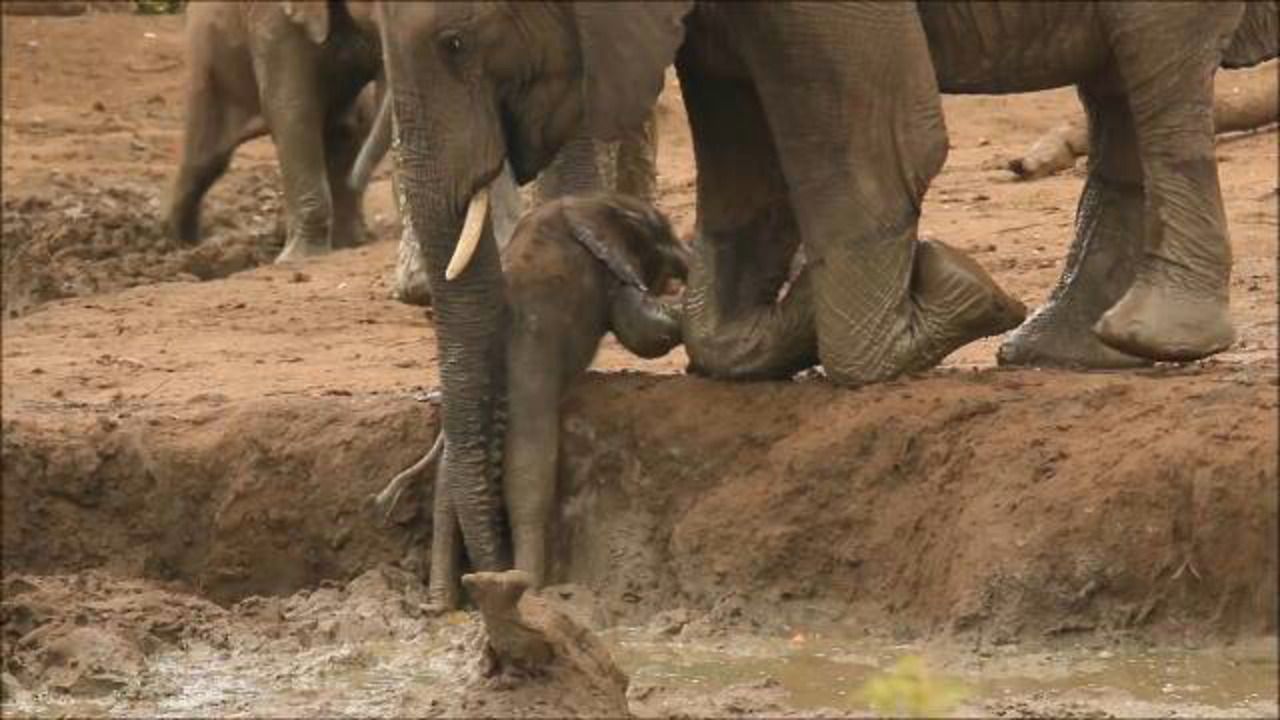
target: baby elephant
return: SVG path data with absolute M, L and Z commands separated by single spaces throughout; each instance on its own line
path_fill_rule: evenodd
M 560 427 L 559 406 L 569 384 L 590 366 L 603 336 L 612 331 L 623 345 L 641 357 L 660 357 L 682 342 L 679 311 L 657 298 L 670 279 L 687 277 L 688 257 L 665 218 L 646 203 L 621 193 L 561 197 L 524 214 L 503 254 L 509 312 L 507 339 L 508 422 L 503 455 L 503 491 L 514 543 L 516 569 L 526 571 L 536 587 L 545 580 L 546 537 L 555 490 Z M 443 610 L 457 607 L 461 546 L 457 521 L 441 481 L 449 457 L 443 434 L 425 457 L 393 479 L 373 501 L 373 508 L 388 520 L 405 487 L 445 451 L 436 472 L 430 588 L 432 603 Z
M 661 357 L 681 342 L 679 312 L 657 298 L 671 278 L 686 279 L 687 255 L 662 213 L 637 199 L 616 193 L 556 199 L 526 214 L 517 225 L 503 258 L 510 315 L 507 352 L 509 412 L 504 455 L 504 495 L 514 543 L 515 567 L 530 574 L 536 587 L 545 580 L 546 533 L 554 494 L 559 443 L 559 405 L 570 382 L 588 368 L 604 335 L 611 331 L 629 351 L 646 358 Z

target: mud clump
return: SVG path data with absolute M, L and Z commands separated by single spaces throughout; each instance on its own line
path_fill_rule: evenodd
M 161 200 L 154 187 L 105 181 L 76 175 L 54 175 L 47 183 L 15 192 L 7 189 L 3 202 L 3 292 L 0 298 L 0 311 L 6 318 L 24 315 L 45 302 L 66 298 L 79 297 L 165 281 L 200 281 L 221 278 L 271 261 L 283 244 L 284 232 L 281 208 L 271 171 L 238 177 L 233 202 L 213 204 L 206 212 L 204 240 L 196 246 L 183 246 L 168 236 L 163 219 Z
M 115 580 L 95 572 L 71 576 L 11 576 L 4 581 L 4 601 L 0 605 L 0 632 L 6 648 L 2 668 L 14 690 L 5 693 L 20 696 L 26 687 L 77 696 L 101 696 L 124 688 L 145 666 L 145 658 L 163 649 L 174 648 L 196 637 L 226 645 L 225 633 L 218 630 L 218 624 L 226 615 L 225 611 L 210 602 L 168 590 L 151 582 Z
M 615 663 L 605 645 L 552 598 L 528 592 L 530 576 L 517 570 L 499 573 L 476 573 L 462 578 L 469 595 L 479 609 L 483 624 L 473 625 L 460 645 L 457 666 L 467 668 L 461 681 L 462 690 L 455 698 L 431 701 L 426 710 L 428 715 L 531 717 L 628 717 L 627 695 L 628 679 Z

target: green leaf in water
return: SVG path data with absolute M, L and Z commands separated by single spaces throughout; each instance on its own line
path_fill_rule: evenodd
M 968 691 L 960 684 L 930 673 L 923 659 L 919 656 L 909 655 L 901 658 L 888 670 L 869 679 L 859 691 L 859 695 L 879 716 L 902 717 L 939 717 L 950 713 L 968 695 Z

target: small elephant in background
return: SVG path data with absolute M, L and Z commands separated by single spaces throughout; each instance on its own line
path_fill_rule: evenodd
M 586 196 L 570 196 L 547 202 L 522 216 L 502 257 L 509 311 L 506 338 L 507 378 L 507 425 L 503 450 L 503 492 L 513 540 L 515 568 L 529 573 L 536 587 L 546 579 L 546 547 L 557 474 L 561 402 L 571 382 L 589 367 L 604 336 L 611 331 L 629 351 L 646 358 L 660 357 L 682 342 L 679 302 L 668 305 L 659 297 L 672 279 L 686 280 L 689 257 L 664 216 L 650 205 L 628 195 L 605 193 Z M 438 483 L 433 526 L 431 588 L 433 602 L 444 609 L 456 606 L 461 544 L 457 521 Z M 437 480 L 448 462 L 448 442 Z
M 199 212 L 204 195 L 226 170 L 236 147 L 249 140 L 270 133 L 277 148 L 283 181 L 287 219 L 287 241 L 276 262 L 295 260 L 360 243 L 365 233 L 362 209 L 363 190 L 351 187 L 346 180 L 381 102 L 382 53 L 370 2 L 284 2 L 190 2 L 186 20 L 190 72 L 182 155 L 166 213 L 169 232 L 177 241 L 191 245 L 199 241 Z M 372 82 L 378 97 L 357 101 Z

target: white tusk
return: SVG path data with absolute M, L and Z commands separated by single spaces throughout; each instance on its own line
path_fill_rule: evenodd
M 453 255 L 445 271 L 445 280 L 451 281 L 460 275 L 468 266 L 479 244 L 489 205 L 489 190 L 487 186 L 477 192 L 470 201 L 462 230 Z

